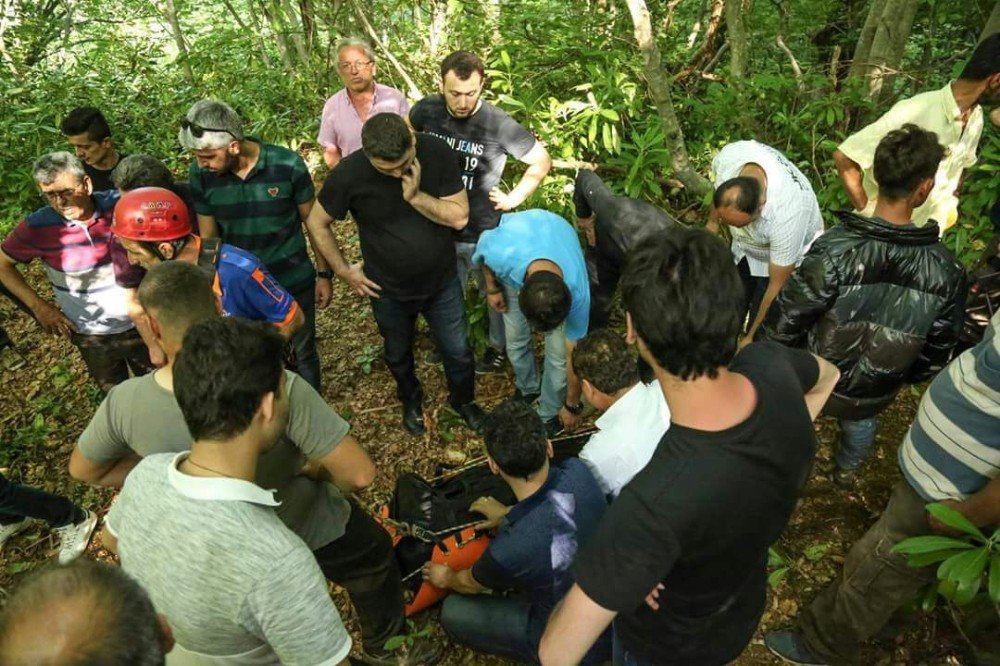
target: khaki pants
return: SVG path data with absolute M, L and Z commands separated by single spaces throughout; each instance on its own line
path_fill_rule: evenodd
M 892 547 L 907 538 L 931 533 L 923 500 L 904 479 L 896 483 L 889 502 L 880 518 L 851 549 L 847 556 L 843 570 L 834 582 L 824 589 L 800 617 L 797 625 L 814 657 L 831 664 L 857 664 L 861 642 L 869 639 L 881 629 L 897 609 L 912 599 L 922 586 L 935 579 L 935 566 L 911 569 L 904 556 L 891 553 Z

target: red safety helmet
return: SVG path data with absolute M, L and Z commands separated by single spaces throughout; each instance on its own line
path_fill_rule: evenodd
M 128 192 L 122 195 L 115 207 L 112 231 L 121 238 L 137 241 L 150 241 L 154 242 L 171 241 L 186 237 L 192 233 L 187 205 L 178 195 L 167 189 L 155 187 L 142 187 Z

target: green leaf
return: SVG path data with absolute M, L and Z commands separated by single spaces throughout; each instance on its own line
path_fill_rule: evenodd
M 815 562 L 822 558 L 829 549 L 831 545 L 828 543 L 824 543 L 820 544 L 815 544 L 806 548 L 803 555 L 810 561 Z
M 959 554 L 944 561 L 938 569 L 938 578 L 943 580 L 947 579 L 955 581 L 961 587 L 969 587 L 975 579 L 981 578 L 987 564 L 989 551 L 985 546 Z
M 601 109 L 600 114 L 603 117 L 614 122 L 619 122 L 620 120 L 619 114 L 613 109 L 605 108 L 606 109 Z
M 955 555 L 966 552 L 962 550 L 938 550 L 933 552 L 910 555 L 908 559 L 908 566 L 915 568 L 921 568 L 947 559 Z
M 772 572 L 767 579 L 768 586 L 775 589 L 784 579 L 789 571 L 789 567 L 782 567 Z
M 785 565 L 785 559 L 773 546 L 768 548 L 768 555 L 767 566 L 770 568 Z
M 501 61 L 502 61 L 505 67 L 510 68 L 511 66 L 511 58 L 509 54 L 506 50 L 502 50 L 500 54 Z
M 931 584 L 931 585 L 926 586 L 921 596 L 920 605 L 921 610 L 928 612 L 934 609 L 936 606 L 938 595 L 938 590 L 936 585 Z
M 936 551 L 954 549 L 969 549 L 973 547 L 971 543 L 953 538 L 941 536 L 920 536 L 906 539 L 897 544 L 892 548 L 892 552 L 905 555 L 909 555 L 930 553 Z
M 614 152 L 614 145 L 611 132 L 611 126 L 607 124 L 602 124 L 602 141 L 605 148 L 608 152 Z
M 993 553 L 991 561 L 989 577 L 988 592 L 991 599 L 995 604 L 1000 604 L 1000 553 Z
M 979 529 L 961 513 L 951 507 L 938 503 L 932 503 L 927 505 L 927 511 L 941 522 L 948 526 L 974 536 L 983 541 L 987 541 L 985 537 Z
M 396 635 L 398 636 L 393 636 L 388 639 L 383 646 L 385 650 L 390 651 L 396 651 L 405 644 L 407 636 L 402 635 Z

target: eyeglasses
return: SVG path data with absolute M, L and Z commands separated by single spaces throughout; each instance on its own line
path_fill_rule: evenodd
M 55 191 L 43 191 L 42 194 L 49 202 L 58 203 L 56 202 L 67 201 L 82 194 L 82 186 L 78 186 L 74 188 Z
M 194 138 L 202 138 L 205 132 L 220 132 L 227 133 L 235 139 L 239 138 L 230 131 L 226 129 L 220 128 L 205 127 L 192 122 L 185 117 L 181 122 L 181 128 L 189 131 Z
M 338 69 L 341 71 L 360 70 L 369 68 L 373 63 L 373 61 L 367 61 L 341 62 L 338 62 Z

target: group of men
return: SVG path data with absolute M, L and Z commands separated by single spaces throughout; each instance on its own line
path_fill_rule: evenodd
M 246 135 L 234 109 L 212 99 L 192 105 L 181 124 L 178 140 L 194 157 L 186 188 L 151 156 L 117 154 L 99 112 L 78 109 L 63 126 L 79 157 L 55 152 L 37 160 L 34 176 L 50 205 L 24 219 L 0 246 L 0 282 L 51 332 L 71 338 L 106 396 L 73 450 L 69 471 L 78 481 L 122 490 L 105 520 L 104 542 L 133 581 L 101 565 L 79 563 L 42 572 L 23 586 L 0 617 L 0 663 L 62 663 L 81 654 L 94 663 L 200 664 L 346 663 L 353 644 L 328 593 L 328 580 L 346 588 L 361 627 L 363 663 L 437 663 L 440 651 L 423 635 L 406 636 L 406 656 L 387 648 L 389 639 L 405 635 L 402 581 L 389 536 L 350 496 L 371 484 L 377 469 L 346 423 L 322 398 L 315 334 L 315 311 L 329 306 L 334 274 L 370 302 L 409 433 L 423 433 L 423 394 L 412 353 L 418 314 L 426 318 L 443 366 L 451 406 L 485 441 L 489 468 L 508 484 L 517 502 L 509 507 L 487 496 L 471 502 L 493 540 L 471 570 L 427 563 L 423 578 L 452 593 L 442 606 L 441 626 L 456 641 L 525 663 L 727 664 L 747 646 L 764 611 L 766 549 L 781 535 L 812 470 L 816 444 L 812 422 L 821 412 L 841 419 L 834 480 L 848 487 L 874 444 L 876 419 L 903 385 L 934 377 L 952 357 L 963 315 L 965 271 L 938 238 L 953 218 L 954 180 L 973 161 L 985 106 L 1000 97 L 1000 33 L 982 41 L 958 79 L 942 90 L 905 101 L 840 147 L 835 158 L 857 210 L 826 233 L 809 178 L 775 148 L 751 140 L 728 144 L 712 162 L 716 186 L 706 230 L 688 228 L 648 203 L 614 196 L 593 172 L 578 173 L 574 197 L 577 226 L 546 210 L 515 211 L 542 182 L 552 163 L 540 141 L 507 114 L 481 99 L 486 74 L 478 56 L 459 50 L 441 62 L 441 92 L 410 106 L 399 92 L 375 82 L 375 56 L 359 39 L 338 46 L 338 68 L 345 87 L 324 106 L 319 139 L 330 171 L 317 195 L 300 156 Z M 793 664 L 846 663 L 928 576 L 889 552 L 892 542 L 943 528 L 927 522 L 922 503 L 945 500 L 983 528 L 1000 522 L 1000 320 L 997 315 L 983 339 L 935 377 L 899 455 L 904 476 L 881 519 L 850 552 L 842 576 L 807 609 L 795 628 L 766 635 L 768 648 Z M 61 531 L 63 564 L 82 555 L 98 518 L 72 501 L 0 479 L 0 542 L 38 517 Z M 465 335 L 465 287 L 470 271 L 492 312 L 489 349 L 477 363 Z M 552 464 L 554 435 L 577 426 L 585 400 L 602 414 L 579 457 Z M 509 360 L 515 375 L 515 392 L 487 415 L 475 401 L 475 374 L 502 370 Z M 59 308 L 39 297 L 13 265 L 38 258 L 46 265 Z M 351 216 L 359 230 L 361 259 L 345 257 L 331 226 Z M 507 193 L 498 186 L 508 154 L 528 165 L 519 182 Z M 607 330 L 610 305 L 620 287 L 626 335 Z M 532 333 L 544 333 L 544 367 L 538 373 Z M 732 234 L 728 245 L 712 235 L 725 225 Z M 32 618 L 57 617 L 50 632 Z

